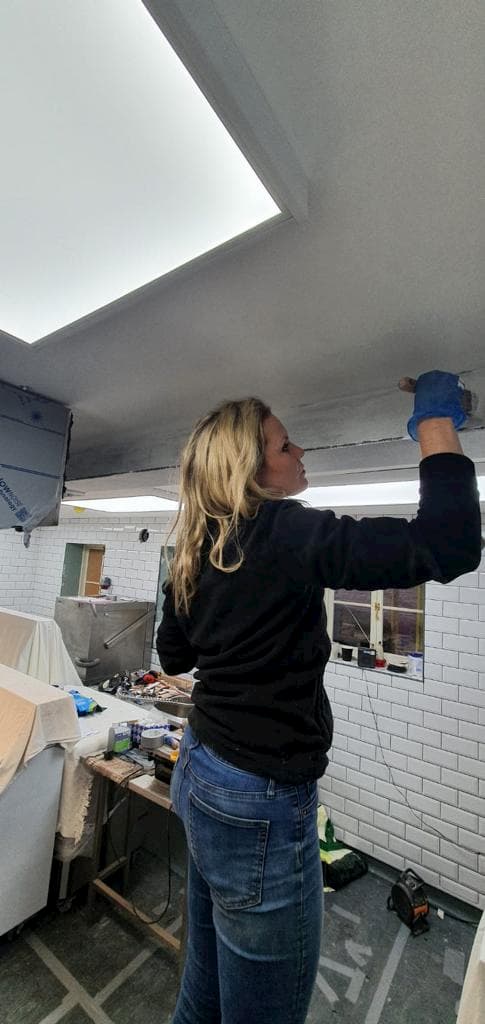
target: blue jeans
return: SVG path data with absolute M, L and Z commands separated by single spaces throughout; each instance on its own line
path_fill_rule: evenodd
M 189 849 L 187 954 L 178 1000 L 172 1024 L 304 1024 L 318 967 L 323 905 L 323 884 L 317 832 L 317 782 L 288 785 L 236 768 L 200 742 L 187 727 L 171 783 L 171 795 L 175 811 L 183 821 Z

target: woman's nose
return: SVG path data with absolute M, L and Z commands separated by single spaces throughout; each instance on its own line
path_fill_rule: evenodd
M 298 458 L 302 458 L 305 453 L 305 450 L 298 446 L 294 444 L 293 447 Z

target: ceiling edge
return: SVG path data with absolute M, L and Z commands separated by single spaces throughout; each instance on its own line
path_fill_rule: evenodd
M 219 117 L 263 183 L 280 207 L 287 210 L 298 221 L 307 220 L 309 182 L 292 145 L 212 0 L 172 0 L 171 4 L 163 0 L 143 0 L 145 7 L 168 40 Z

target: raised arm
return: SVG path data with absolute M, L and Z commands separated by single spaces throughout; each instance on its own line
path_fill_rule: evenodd
M 355 519 L 349 516 L 336 517 L 334 513 L 304 508 L 297 502 L 283 502 L 275 513 L 271 538 L 276 556 L 298 584 L 315 583 L 332 588 L 371 590 L 392 587 L 411 587 L 431 579 L 445 583 L 477 567 L 481 556 L 481 527 L 479 497 L 473 463 L 464 455 L 456 431 L 466 420 L 457 375 L 433 371 L 417 379 L 414 413 L 408 424 L 409 435 L 420 443 L 422 458 L 420 465 L 420 498 L 417 516 L 411 521 L 388 517 Z
M 446 453 L 464 454 L 456 431 L 464 425 L 467 419 L 464 398 L 464 390 L 457 375 L 435 370 L 420 375 L 415 383 L 413 414 L 408 422 L 408 432 L 413 439 L 419 441 L 422 458 L 435 454 Z
M 420 446 L 422 459 L 434 454 L 449 453 L 464 454 L 457 432 L 450 418 L 431 418 L 422 421 L 418 424 L 417 429 L 418 438 Z

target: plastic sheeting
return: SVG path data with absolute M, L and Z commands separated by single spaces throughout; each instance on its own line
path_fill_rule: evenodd
M 0 382 L 0 420 L 2 441 L 0 455 L 0 528 L 17 527 L 28 533 L 38 525 L 53 525 L 58 523 L 58 512 L 62 494 L 69 433 L 71 422 L 71 411 L 56 402 L 23 388 Z

